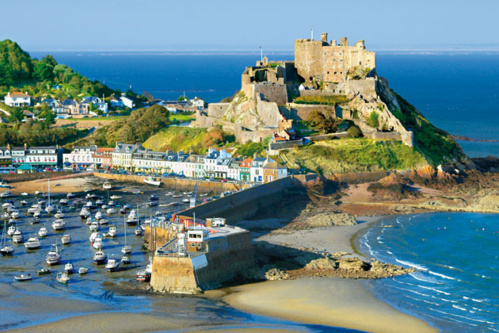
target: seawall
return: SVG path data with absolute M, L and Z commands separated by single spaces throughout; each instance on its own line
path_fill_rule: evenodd
M 243 189 L 250 187 L 250 185 L 230 182 L 223 182 L 204 180 L 197 180 L 186 178 L 179 178 L 161 177 L 161 188 L 178 190 L 183 191 L 192 191 L 197 181 L 198 185 L 198 191 L 204 193 L 212 192 L 216 193 L 220 193 L 228 191 L 238 191 L 242 188 Z M 109 174 L 99 173 L 92 174 L 97 177 L 104 178 L 121 182 L 132 182 L 146 185 L 143 180 L 147 177 L 132 175 Z

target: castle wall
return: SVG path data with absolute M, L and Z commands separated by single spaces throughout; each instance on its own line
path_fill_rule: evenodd
M 266 127 L 277 128 L 279 122 L 282 118 L 281 114 L 280 114 L 278 105 L 274 102 L 268 102 L 262 100 L 260 95 L 257 95 L 256 98 L 257 103 L 256 108 L 259 116 L 261 120 L 266 126 Z
M 264 83 L 259 83 L 254 85 L 254 97 L 258 96 L 259 94 L 263 94 L 264 99 L 270 102 L 274 102 L 280 105 L 285 105 L 288 100 L 287 93 L 287 89 L 284 84 Z
M 178 292 L 181 293 L 193 293 L 197 291 L 198 286 L 191 258 L 166 257 L 160 256 L 154 256 L 153 261 L 153 267 L 150 284 L 153 289 L 157 291 L 164 291 L 172 293 Z
M 298 120 L 307 120 L 309 116 L 312 111 L 317 110 L 322 112 L 326 114 L 336 114 L 335 106 L 323 105 L 307 105 L 303 104 L 289 103 L 289 108 L 285 111 L 282 107 L 281 109 L 284 116 L 289 119 Z
M 322 80 L 322 60 L 321 53 L 323 42 L 319 41 L 314 41 L 307 39 L 299 39 L 295 41 L 295 66 L 298 72 L 298 75 L 302 77 L 307 83 L 311 83 L 314 80 L 318 81 Z

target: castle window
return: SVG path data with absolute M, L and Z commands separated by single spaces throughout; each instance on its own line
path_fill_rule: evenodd
M 328 74 L 330 74 L 329 70 L 327 73 Z
M 335 76 L 337 73 L 338 72 L 334 72 Z

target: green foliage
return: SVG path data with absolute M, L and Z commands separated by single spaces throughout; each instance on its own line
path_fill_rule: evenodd
M 305 146 L 298 150 L 294 150 L 286 155 L 291 162 L 309 170 L 327 173 L 367 172 L 376 171 L 401 170 L 406 170 L 425 165 L 426 161 L 422 155 L 416 150 L 398 141 L 379 141 L 367 139 L 341 139 L 343 140 L 322 141 L 313 145 Z
M 322 112 L 317 110 L 313 110 L 309 115 L 307 122 L 317 131 L 324 133 L 329 133 L 336 132 L 338 125 L 341 120 L 337 119 L 331 115 L 328 115 Z
M 128 118 L 116 121 L 110 127 L 106 136 L 106 139 L 109 145 L 110 145 L 117 141 L 127 143 L 144 142 L 151 136 L 168 126 L 170 123 L 168 110 L 161 106 L 155 105 L 148 108 L 143 108 L 133 111 Z
M 29 54 L 21 49 L 18 44 L 9 40 L 5 40 L 0 42 L 0 66 L 4 65 L 3 66 L 7 72 L 8 76 L 12 81 L 10 83 L 17 81 L 28 80 L 32 78 L 33 65 L 32 60 Z
M 337 104 L 340 104 L 348 102 L 348 97 L 344 95 L 332 95 L 328 96 L 301 96 L 294 99 L 294 103 L 301 104 L 328 105 L 333 106 Z
M 360 119 L 359 112 L 356 108 L 355 110 L 354 108 L 352 116 L 354 120 L 355 119 Z
M 402 109 L 392 107 L 391 111 L 401 122 L 407 129 L 413 131 L 417 148 L 429 159 L 436 165 L 441 163 L 447 159 L 461 158 L 465 156 L 458 144 L 448 133 L 434 126 L 412 105 L 402 97 L 394 92 L 398 103 Z
M 347 137 L 350 138 L 358 138 L 363 136 L 362 132 L 358 126 L 354 125 L 349 128 L 348 127 L 347 133 Z
M 240 145 L 237 150 L 237 153 L 242 156 L 249 157 L 253 157 L 255 153 L 261 157 L 266 150 L 271 139 L 269 136 L 269 138 L 265 138 L 262 142 L 249 142 L 245 144 Z
M 376 111 L 372 111 L 369 116 L 367 120 L 367 124 L 372 127 L 374 128 L 378 128 L 379 126 L 379 116 L 377 112 Z
M 190 99 L 186 96 L 180 95 L 182 96 L 179 96 L 177 100 L 180 101 L 187 101 Z
M 59 144 L 62 145 L 76 140 L 88 134 L 89 130 L 88 129 L 82 130 L 71 128 L 66 128 L 50 129 L 42 123 L 27 122 L 12 127 L 8 127 L 4 125 L 0 125 L 0 146 L 4 146 L 8 144 L 12 146 L 21 146 L 25 143 L 29 146 L 38 146 Z

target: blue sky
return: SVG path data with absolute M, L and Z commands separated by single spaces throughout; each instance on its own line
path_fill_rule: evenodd
M 188 0 L 177 1 L 161 0 L 25 0 L 1 2 L 0 39 L 12 39 L 29 51 L 96 50 L 257 50 L 261 44 L 266 50 L 292 50 L 294 39 L 310 37 L 310 27 L 314 28 L 316 39 L 323 32 L 329 32 L 329 39 L 337 39 L 341 36 L 347 36 L 352 41 L 364 39 L 368 48 L 376 50 L 384 50 L 476 48 L 499 50 L 499 1 L 493 0 L 464 1 L 460 0 L 419 0 L 415 1 L 393 0 L 322 1 L 318 0 L 234 0 L 230 1 Z

